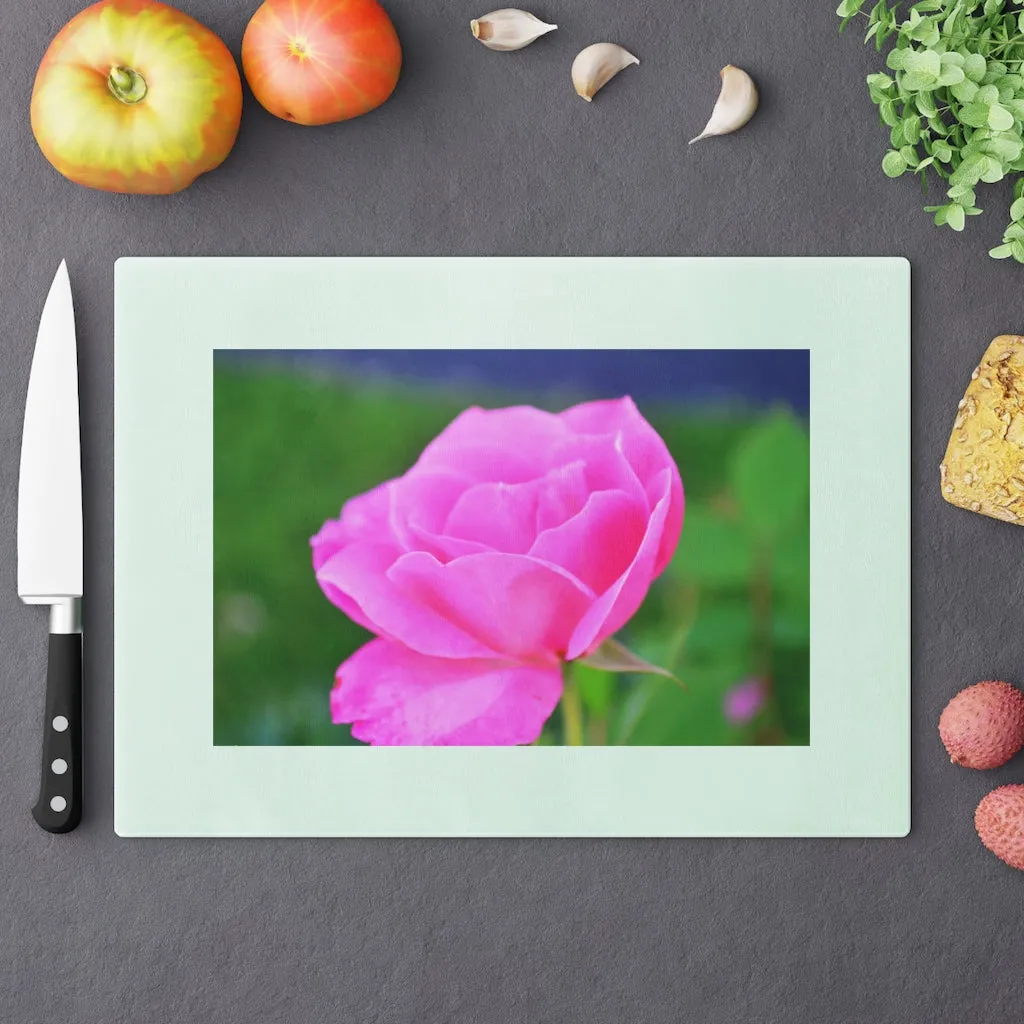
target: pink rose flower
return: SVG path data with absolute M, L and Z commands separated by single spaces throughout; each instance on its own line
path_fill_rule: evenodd
M 629 398 L 578 405 L 557 415 L 526 406 L 462 412 L 426 449 L 407 473 L 345 503 L 339 519 L 327 521 L 312 542 L 314 570 L 325 595 L 353 620 L 377 635 L 338 668 L 331 700 L 333 722 L 352 724 L 353 737 L 372 744 L 433 745 L 496 745 L 533 743 L 562 695 L 561 663 L 587 655 L 623 626 L 640 607 L 651 584 L 670 562 L 681 533 L 684 499 L 680 474 L 665 444 Z

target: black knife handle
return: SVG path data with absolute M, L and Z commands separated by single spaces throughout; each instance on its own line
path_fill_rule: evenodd
M 50 634 L 44 720 L 42 771 L 39 798 L 32 811 L 34 819 L 45 830 L 52 833 L 66 833 L 76 828 L 81 819 L 82 799 L 82 635 L 78 633 Z

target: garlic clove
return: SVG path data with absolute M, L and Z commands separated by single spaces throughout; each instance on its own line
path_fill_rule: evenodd
M 627 66 L 640 63 L 638 58 L 617 44 L 604 42 L 592 44 L 584 49 L 576 56 L 571 69 L 572 82 L 578 95 L 588 102 L 592 101 L 594 95 L 616 75 Z
M 471 29 L 473 36 L 490 49 L 498 51 L 513 51 L 525 47 L 543 35 L 557 29 L 557 25 L 545 23 L 527 11 L 508 8 L 494 11 L 470 22 Z
M 740 128 L 750 120 L 757 108 L 759 100 L 756 84 L 745 71 L 732 65 L 727 65 L 720 71 L 721 85 L 720 93 L 708 122 L 701 134 L 689 141 L 691 145 L 697 141 L 713 136 L 728 134 Z

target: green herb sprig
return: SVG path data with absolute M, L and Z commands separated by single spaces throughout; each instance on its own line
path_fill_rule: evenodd
M 879 53 L 892 40 L 885 62 L 891 74 L 880 72 L 866 76 L 870 97 L 878 107 L 881 123 L 888 127 L 890 147 L 881 161 L 884 174 L 894 178 L 908 172 L 919 174 L 926 189 L 929 170 L 947 183 L 947 203 L 925 207 L 937 224 L 962 232 L 967 218 L 983 212 L 976 204 L 976 187 L 1024 171 L 1024 0 L 920 0 L 911 4 L 878 0 L 869 12 L 862 10 L 870 0 L 842 0 L 837 9 L 844 29 L 858 15 L 867 19 L 866 43 L 873 41 Z M 990 256 L 1024 262 L 1024 177 L 1016 177 L 1009 221 L 1001 244 L 990 250 Z

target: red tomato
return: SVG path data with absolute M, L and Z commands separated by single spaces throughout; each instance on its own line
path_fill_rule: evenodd
M 276 117 L 306 125 L 320 125 L 346 120 L 363 114 L 382 104 L 393 93 L 401 68 L 401 47 L 393 25 L 378 0 L 266 0 L 249 22 L 242 43 L 243 72 L 257 100 Z
M 241 82 L 235 62 L 224 43 L 210 30 L 178 10 L 155 0 L 102 0 L 77 14 L 52 41 L 37 72 L 31 103 L 31 125 L 45 158 L 62 174 L 80 184 L 100 190 L 129 193 L 168 194 L 186 188 L 199 175 L 219 166 L 231 150 L 239 130 L 242 102 Z

